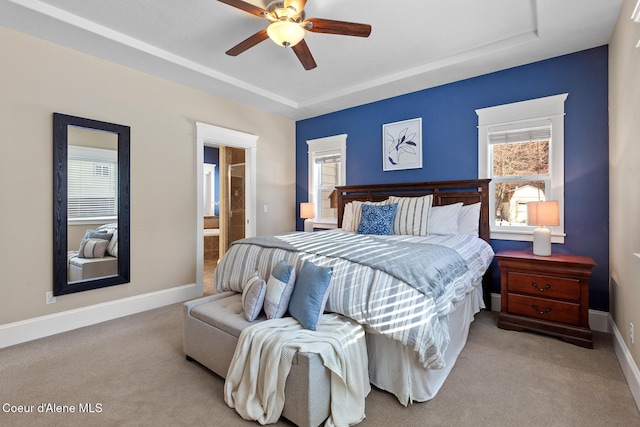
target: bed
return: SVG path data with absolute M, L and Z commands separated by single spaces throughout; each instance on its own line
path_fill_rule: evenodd
M 337 187 L 338 213 L 338 230 L 310 233 L 295 233 L 246 239 L 233 244 L 218 266 L 214 279 L 217 292 L 231 291 L 242 292 L 247 279 L 257 272 L 265 279 L 277 263 L 284 259 L 298 271 L 306 261 L 332 268 L 333 276 L 324 301 L 326 310 L 349 317 L 364 325 L 366 332 L 370 382 L 377 387 L 394 394 L 402 404 L 428 400 L 434 397 L 446 379 L 466 341 L 470 324 L 475 314 L 483 308 L 490 308 L 490 277 L 487 271 L 494 256 L 489 243 L 488 179 L 398 184 L 346 186 Z M 367 234 L 380 232 L 380 218 L 389 231 L 397 233 L 389 236 Z

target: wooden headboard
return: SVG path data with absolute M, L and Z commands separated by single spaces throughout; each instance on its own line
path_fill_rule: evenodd
M 341 227 L 345 204 L 355 200 L 362 201 L 385 201 L 389 196 L 414 197 L 433 194 L 433 207 L 461 202 L 466 205 L 481 202 L 479 225 L 479 237 L 490 244 L 489 209 L 489 185 L 490 179 L 474 179 L 472 180 L 461 180 L 430 182 L 420 182 L 391 184 L 336 186 L 337 193 L 338 227 Z M 483 278 L 483 294 L 486 307 L 490 310 L 491 281 L 489 269 Z
M 355 200 L 362 201 L 385 201 L 389 196 L 414 197 L 433 194 L 433 206 L 438 206 L 462 202 L 466 205 L 481 202 L 481 208 L 479 230 L 479 237 L 490 243 L 489 216 L 489 195 L 488 188 L 490 179 L 477 179 L 473 180 L 462 180 L 431 182 L 420 182 L 393 184 L 336 186 L 338 202 L 338 227 L 341 227 L 345 204 Z

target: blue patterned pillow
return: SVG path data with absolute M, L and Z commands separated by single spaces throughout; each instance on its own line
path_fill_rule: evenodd
M 391 204 L 382 206 L 368 205 L 366 204 L 362 205 L 362 217 L 357 232 L 360 234 L 365 234 L 388 235 L 392 234 L 394 220 L 398 204 Z

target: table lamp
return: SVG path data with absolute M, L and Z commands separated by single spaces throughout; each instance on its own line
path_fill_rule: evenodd
M 304 224 L 304 232 L 313 232 L 314 224 L 313 219 L 315 216 L 315 207 L 313 203 L 300 203 L 300 217 L 305 219 Z
M 533 251 L 534 255 L 543 256 L 547 256 L 551 255 L 551 230 L 546 227 L 559 226 L 559 212 L 558 201 L 542 201 L 538 202 L 531 202 L 527 203 L 527 221 L 528 225 L 540 226 L 534 230 L 533 237 Z

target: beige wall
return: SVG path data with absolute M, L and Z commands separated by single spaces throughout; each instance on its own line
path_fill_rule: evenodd
M 0 85 L 0 230 L 0 325 L 86 306 L 175 287 L 195 282 L 196 242 L 195 121 L 202 122 L 258 135 L 257 164 L 257 206 L 269 203 L 269 213 L 257 212 L 257 234 L 267 234 L 295 229 L 295 122 L 238 104 L 29 36 L 0 27 Z M 45 305 L 45 292 L 52 289 L 52 197 L 52 112 L 58 112 L 131 126 L 131 283 L 124 285 L 57 297 L 56 304 Z
M 640 252 L 640 48 L 635 47 L 640 39 L 640 25 L 630 19 L 637 0 L 625 0 L 609 46 L 609 93 L 610 127 L 609 149 L 610 159 L 610 232 L 611 314 L 634 359 L 636 365 L 640 366 L 640 259 L 632 254 Z M 635 344 L 631 344 L 628 331 L 630 321 L 635 325 Z

